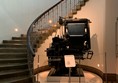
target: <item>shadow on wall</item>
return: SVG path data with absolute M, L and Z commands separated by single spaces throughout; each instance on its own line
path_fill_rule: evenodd
M 94 54 L 92 59 L 90 63 L 90 65 L 96 68 L 101 70 L 100 65 L 101 64 L 100 59 L 100 55 L 99 51 L 98 42 L 97 34 L 93 34 L 91 38 L 91 49 L 93 50 Z
M 91 49 L 93 52 L 94 53 L 92 59 L 90 60 L 84 60 L 83 59 L 82 64 L 94 67 L 101 70 L 101 66 L 100 63 L 101 65 L 100 60 L 100 56 L 98 44 L 97 34 L 93 34 L 91 38 Z
M 98 56 L 99 54 L 98 42 L 97 38 L 97 34 L 93 34 L 93 36 L 91 38 L 91 49 L 93 50 L 94 54 L 94 56 Z

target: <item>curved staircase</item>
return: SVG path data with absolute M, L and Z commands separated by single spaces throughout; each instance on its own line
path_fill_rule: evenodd
M 32 83 L 32 76 L 30 75 L 30 71 L 28 67 L 28 61 L 27 57 L 28 59 L 27 53 L 26 38 L 27 37 L 22 35 L 19 37 L 12 37 L 12 40 L 3 40 L 3 42 L 4 43 L 0 44 L 0 83 Z

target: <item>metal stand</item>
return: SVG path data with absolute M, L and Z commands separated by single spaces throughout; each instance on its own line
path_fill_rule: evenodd
M 69 83 L 71 83 L 71 66 L 69 69 Z
M 79 74 L 81 72 L 80 69 L 81 57 L 79 55 Z M 79 75 L 79 83 L 81 83 L 81 79 Z

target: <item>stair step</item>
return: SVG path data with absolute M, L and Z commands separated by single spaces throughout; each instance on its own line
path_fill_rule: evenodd
M 25 48 L 0 48 L 0 53 L 7 53 L 5 52 L 10 53 L 27 53 L 27 49 Z
M 27 58 L 14 58 L 10 59 L 0 59 L 0 65 L 3 64 L 7 64 L 20 63 L 27 63 Z
M 25 44 L 16 44 L 7 43 L 3 44 L 0 44 L 0 47 L 11 48 L 11 47 L 16 48 L 26 48 L 28 46 Z
M 83 6 L 85 5 L 85 1 L 84 0 L 80 0 L 80 5 Z
M 12 64 L 2 64 L 1 63 L 0 68 L 5 67 L 9 67 L 20 66 L 28 64 L 26 63 L 14 63 Z
M 26 44 L 26 40 L 3 40 L 3 43 L 20 43 L 18 44 L 22 43 L 20 44 Z
M 69 18 L 73 18 L 73 14 L 71 13 L 69 13 L 68 16 Z
M 0 59 L 5 59 L 8 58 L 6 59 L 19 58 L 27 58 L 27 53 L 0 53 Z
M 77 12 L 79 10 L 81 10 L 81 6 L 78 4 L 77 6 L 76 4 L 76 8 Z
M 26 69 L 27 68 L 28 70 L 28 63 L 15 63 L 11 64 L 1 64 L 0 67 L 0 71 L 6 70 L 19 69 Z
M 72 12 L 72 14 L 77 14 L 77 10 L 75 9 L 73 9 Z
M 9 70 L 11 71 L 7 70 L 9 71 L 3 71 L 5 72 L 1 71 L 0 74 L 0 80 L 5 78 L 6 79 L 10 77 L 20 76 L 25 75 L 29 75 L 29 70 L 27 69 L 23 70 L 21 70 L 13 71 Z
M 26 37 L 12 37 L 12 40 L 26 40 L 28 38 Z
M 32 81 L 32 77 L 28 75 L 22 75 L 24 76 L 20 76 L 10 77 L 6 79 L 5 78 L 1 80 L 0 79 L 0 83 L 34 83 Z

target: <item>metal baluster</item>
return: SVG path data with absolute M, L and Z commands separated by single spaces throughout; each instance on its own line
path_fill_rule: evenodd
M 75 0 L 74 1 L 74 10 L 75 8 L 75 4 L 76 6 Z
M 70 13 L 71 11 L 71 0 L 70 1 Z
M 70 5 L 69 16 L 67 17 L 72 18 L 73 14 L 72 16 L 72 1 L 70 0 L 70 4 L 69 2 Z
M 44 19 L 43 17 L 44 23 L 43 27 L 44 26 L 45 29 L 46 27 L 45 23 L 46 25 L 45 14 L 43 15 Z
M 43 15 L 43 30 L 45 27 L 45 15 Z
M 50 27 L 51 19 L 51 12 L 52 11 L 48 12 L 48 22 L 47 20 L 48 26 L 46 27 Z
M 67 16 L 67 0 L 65 0 L 65 16 Z
M 58 12 L 59 8 L 58 10 L 59 7 L 57 5 L 57 16 L 56 23 L 57 23 L 59 15 L 58 13 L 60 12 Z
M 52 10 L 53 15 L 52 16 L 52 24 L 56 23 L 55 22 L 56 16 L 56 12 L 54 7 Z
M 45 15 L 45 19 L 46 25 L 45 23 L 47 29 L 48 27 L 48 13 L 46 13 Z

